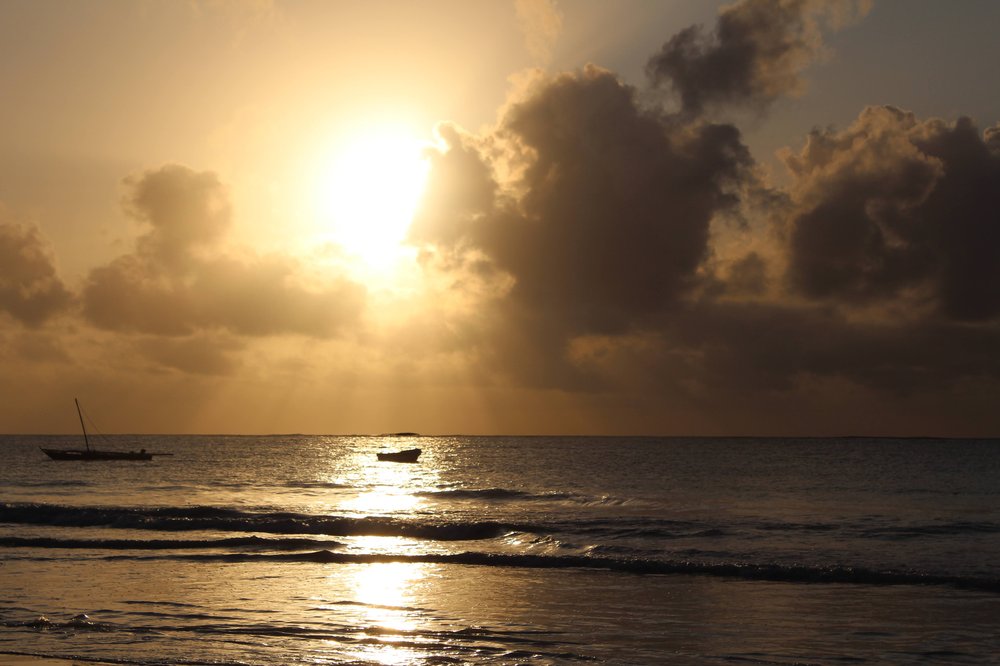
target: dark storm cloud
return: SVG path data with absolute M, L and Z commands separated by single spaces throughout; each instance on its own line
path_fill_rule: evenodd
M 767 292 L 770 281 L 767 261 L 757 253 L 752 251 L 732 262 L 725 278 L 721 285 L 722 289 L 721 293 L 732 295 L 753 296 L 762 296 Z
M 562 329 L 566 334 L 622 332 L 669 309 L 688 291 L 708 251 L 709 224 L 715 214 L 737 203 L 734 195 L 752 162 L 734 126 L 705 124 L 679 125 L 659 113 L 639 107 L 635 90 L 607 71 L 590 66 L 579 74 L 565 74 L 539 84 L 528 97 L 511 106 L 489 146 L 476 156 L 472 143 L 454 135 L 449 150 L 436 158 L 430 189 L 443 200 L 449 173 L 467 164 L 464 177 L 451 185 L 450 205 L 429 199 L 415 229 L 414 239 L 453 249 L 472 250 L 487 258 L 494 268 L 513 278 L 507 301 L 511 313 L 539 327 Z M 499 197 L 488 166 L 489 148 L 504 145 L 513 159 L 507 166 L 519 174 Z
M 734 126 L 703 124 L 679 127 L 636 105 L 635 92 L 608 72 L 589 68 L 580 77 L 561 76 L 536 95 L 510 109 L 503 128 L 512 141 L 525 148 L 532 158 L 519 185 L 527 193 L 519 200 L 520 217 L 498 224 L 484 247 L 516 280 L 512 296 L 537 311 L 554 313 L 577 330 L 607 332 L 626 330 L 633 321 L 660 313 L 683 295 L 708 251 L 708 231 L 713 215 L 737 202 L 733 193 L 752 161 Z
M 958 326 L 939 321 L 905 322 L 853 322 L 831 308 L 769 303 L 702 302 L 674 314 L 659 327 L 634 336 L 610 336 L 576 339 L 571 350 L 580 377 L 603 380 L 592 386 L 617 389 L 640 388 L 653 394 L 668 394 L 695 402 L 722 404 L 749 400 L 756 392 L 791 396 L 814 381 L 835 380 L 895 397 L 932 392 L 965 380 L 1000 380 L 1000 355 L 995 354 L 1000 338 L 996 328 Z
M 814 131 L 800 154 L 786 156 L 786 162 L 795 179 L 793 190 L 798 207 L 791 220 L 789 234 L 789 278 L 793 287 L 808 297 L 850 304 L 878 303 L 906 298 L 936 308 L 947 317 L 970 321 L 991 319 L 1000 314 L 1000 156 L 994 130 L 982 135 L 968 118 L 952 124 L 937 120 L 920 121 L 912 114 L 890 107 L 873 107 L 865 110 L 851 127 L 843 131 Z
M 895 393 L 934 390 L 968 377 L 1000 379 L 1000 332 L 994 327 L 961 326 L 938 320 L 900 321 L 853 321 L 832 308 L 770 303 L 703 302 L 674 318 L 661 328 L 665 348 L 684 351 L 687 358 L 698 360 L 687 368 L 692 382 L 734 391 L 759 390 L 788 391 L 810 377 L 838 377 L 869 388 Z
M 674 39 L 650 64 L 655 79 L 678 86 L 685 111 L 677 114 L 639 104 L 639 92 L 599 67 L 541 79 L 509 104 L 493 132 L 475 136 L 448 127 L 445 150 L 433 155 L 429 192 L 411 238 L 424 249 L 427 267 L 450 275 L 455 292 L 475 295 L 479 306 L 468 316 L 466 344 L 476 352 L 484 377 L 501 375 L 522 385 L 578 391 L 635 391 L 666 396 L 698 409 L 735 409 L 751 393 L 804 406 L 814 396 L 848 396 L 854 388 L 896 404 L 979 381 L 1000 391 L 1000 329 L 990 320 L 1000 313 L 1000 240 L 998 236 L 1000 127 L 979 134 L 971 122 L 924 121 L 890 107 L 867 109 L 849 130 L 814 131 L 801 153 L 784 157 L 792 177 L 788 189 L 766 188 L 734 125 L 706 123 L 696 112 L 723 105 L 763 105 L 798 88 L 800 71 L 818 52 L 817 14 L 838 6 L 854 14 L 864 3 L 742 2 L 724 11 L 711 40 L 693 29 Z
M 251 336 L 298 334 L 316 337 L 331 337 L 358 318 L 364 299 L 363 288 L 341 279 L 320 289 L 308 289 L 300 284 L 299 265 L 290 258 L 276 257 L 235 258 L 224 254 L 218 244 L 229 225 L 230 215 L 227 194 L 213 173 L 198 173 L 181 166 L 168 166 L 125 181 L 130 188 L 125 207 L 138 219 L 153 228 L 137 242 L 136 250 L 90 272 L 83 293 L 84 314 L 92 323 L 107 329 L 173 336 L 188 335 L 201 330 L 223 329 L 235 334 Z
M 819 14 L 863 12 L 863 5 L 846 0 L 745 0 L 722 9 L 712 32 L 708 33 L 700 26 L 692 26 L 673 36 L 647 63 L 646 72 L 655 86 L 669 85 L 679 97 L 684 113 L 697 114 L 708 108 L 734 104 L 764 107 L 779 97 L 798 91 L 802 85 L 800 74 L 817 56 L 822 46 L 817 20 Z
M 0 310 L 26 325 L 36 327 L 67 308 L 72 302 L 72 296 L 57 274 L 51 249 L 35 228 L 9 223 L 0 223 Z

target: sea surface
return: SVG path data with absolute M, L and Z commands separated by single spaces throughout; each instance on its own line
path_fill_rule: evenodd
M 99 446 L 173 453 L 149 462 L 60 462 L 48 460 L 38 447 L 77 447 L 79 437 L 0 435 L 0 663 L 13 654 L 132 664 L 737 664 L 1000 664 L 1000 440 L 515 437 L 354 437 L 292 436 L 112 436 Z M 378 462 L 376 451 L 414 447 L 424 449 L 416 464 Z

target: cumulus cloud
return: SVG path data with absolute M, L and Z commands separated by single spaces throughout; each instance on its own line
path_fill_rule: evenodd
M 409 240 L 416 243 L 431 242 L 454 249 L 467 244 L 471 239 L 472 231 L 484 217 L 496 210 L 499 187 L 484 147 L 478 144 L 476 137 L 451 124 L 442 124 L 436 130 L 437 137 L 447 146 L 443 151 L 432 149 L 426 153 L 431 169 L 421 203 L 421 210 L 415 217 L 409 231 Z
M 539 77 L 508 103 L 496 127 L 477 136 L 450 125 L 440 132 L 447 147 L 433 154 L 429 191 L 410 238 L 423 249 L 426 268 L 452 277 L 452 289 L 476 300 L 468 312 L 465 341 L 487 371 L 524 385 L 594 391 L 647 390 L 692 405 L 733 405 L 747 392 L 792 396 L 810 386 L 854 387 L 879 395 L 901 397 L 973 381 L 998 382 L 1000 331 L 992 322 L 1000 311 L 1000 239 L 998 235 L 1000 127 L 978 132 L 971 121 L 924 121 L 892 107 L 868 108 L 848 130 L 814 130 L 801 152 L 783 155 L 791 176 L 789 187 L 768 189 L 734 125 L 707 122 L 699 112 L 722 105 L 763 105 L 800 87 L 800 70 L 821 52 L 818 24 L 837 25 L 863 11 L 863 4 L 773 0 L 741 2 L 725 10 L 711 39 L 694 28 L 671 40 L 650 65 L 655 82 L 676 86 L 687 114 L 641 104 L 642 94 L 612 73 L 591 65 L 579 72 Z
M 213 172 L 197 172 L 179 165 L 167 165 L 162 168 L 124 179 L 129 190 L 123 201 L 125 209 L 132 217 L 152 227 L 152 231 L 140 239 L 138 253 L 149 259 L 171 266 L 176 266 L 192 259 L 193 250 L 212 245 L 222 238 L 231 224 L 231 212 L 227 192 Z
M 673 36 L 647 63 L 646 72 L 655 86 L 670 86 L 679 97 L 684 113 L 694 114 L 723 105 L 744 105 L 763 107 L 782 96 L 799 92 L 803 85 L 800 73 L 822 53 L 821 20 L 835 26 L 867 11 L 868 3 L 849 0 L 743 0 L 722 10 L 713 31 L 709 34 L 700 26 L 692 26 Z
M 27 326 L 36 327 L 68 308 L 73 300 L 72 295 L 59 277 L 55 267 L 55 259 L 50 247 L 35 227 L 0 222 L 0 310 Z
M 995 132 L 980 133 L 966 117 L 950 124 L 940 120 L 919 121 L 913 114 L 891 107 L 868 107 L 849 128 L 842 131 L 816 129 L 798 154 L 786 154 L 785 161 L 794 177 L 793 196 L 797 207 L 790 221 L 788 278 L 794 289 L 811 298 L 851 304 L 907 299 L 915 306 L 924 303 L 950 318 L 971 321 L 992 319 L 1000 315 L 1000 153 L 995 147 Z
M 436 265 L 460 275 L 463 289 L 491 283 L 497 289 L 485 315 L 496 362 L 533 383 L 588 381 L 567 364 L 566 351 L 573 338 L 591 335 L 622 335 L 649 327 L 688 298 L 701 278 L 699 272 L 709 254 L 710 226 L 714 217 L 738 204 L 740 188 L 750 179 L 753 162 L 736 128 L 728 124 L 684 123 L 638 103 L 638 93 L 612 73 L 590 65 L 582 71 L 540 79 L 508 107 L 500 124 L 489 137 L 474 137 L 451 128 L 443 134 L 449 146 L 432 158 L 429 195 L 410 237 L 441 259 Z
M 230 223 L 230 208 L 225 190 L 214 174 L 171 165 L 126 180 L 130 193 L 125 197 L 126 210 L 151 229 L 137 241 L 135 251 L 89 272 L 82 295 L 84 315 L 94 324 L 106 329 L 172 336 L 187 335 L 206 330 L 224 330 L 236 335 L 253 336 L 296 334 L 322 338 L 336 335 L 358 319 L 364 300 L 364 289 L 342 278 L 314 288 L 305 286 L 300 265 L 292 258 L 277 256 L 232 257 L 224 254 L 218 245 Z
M 565 74 L 539 83 L 527 97 L 510 106 L 491 143 L 504 145 L 520 162 L 514 178 L 504 183 L 501 194 L 487 150 L 479 153 L 470 141 L 452 133 L 450 148 L 433 163 L 452 172 L 467 163 L 466 175 L 451 186 L 452 197 L 436 208 L 428 206 L 417 222 L 413 238 L 449 247 L 476 250 L 496 269 L 513 278 L 508 301 L 514 308 L 571 332 L 594 333 L 621 331 L 672 306 L 690 286 L 708 251 L 709 226 L 713 215 L 735 203 L 734 192 L 752 162 L 737 130 L 729 125 L 675 125 L 663 116 L 640 108 L 635 90 L 607 71 L 592 66 L 577 74 Z M 445 199 L 436 189 L 437 175 L 432 170 L 431 193 Z

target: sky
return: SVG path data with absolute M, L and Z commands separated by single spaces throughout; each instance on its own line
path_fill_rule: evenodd
M 661 0 L 351 2 L 272 0 L 0 0 L 0 433 L 72 433 L 77 429 L 74 396 L 107 433 L 363 433 L 492 434 L 1000 436 L 1000 97 L 994 84 L 1000 4 L 989 0 Z

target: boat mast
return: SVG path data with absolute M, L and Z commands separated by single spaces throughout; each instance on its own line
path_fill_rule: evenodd
M 74 400 L 82 428 L 85 441 L 86 448 L 88 451 L 90 450 L 88 438 L 81 410 L 77 399 L 75 397 Z

